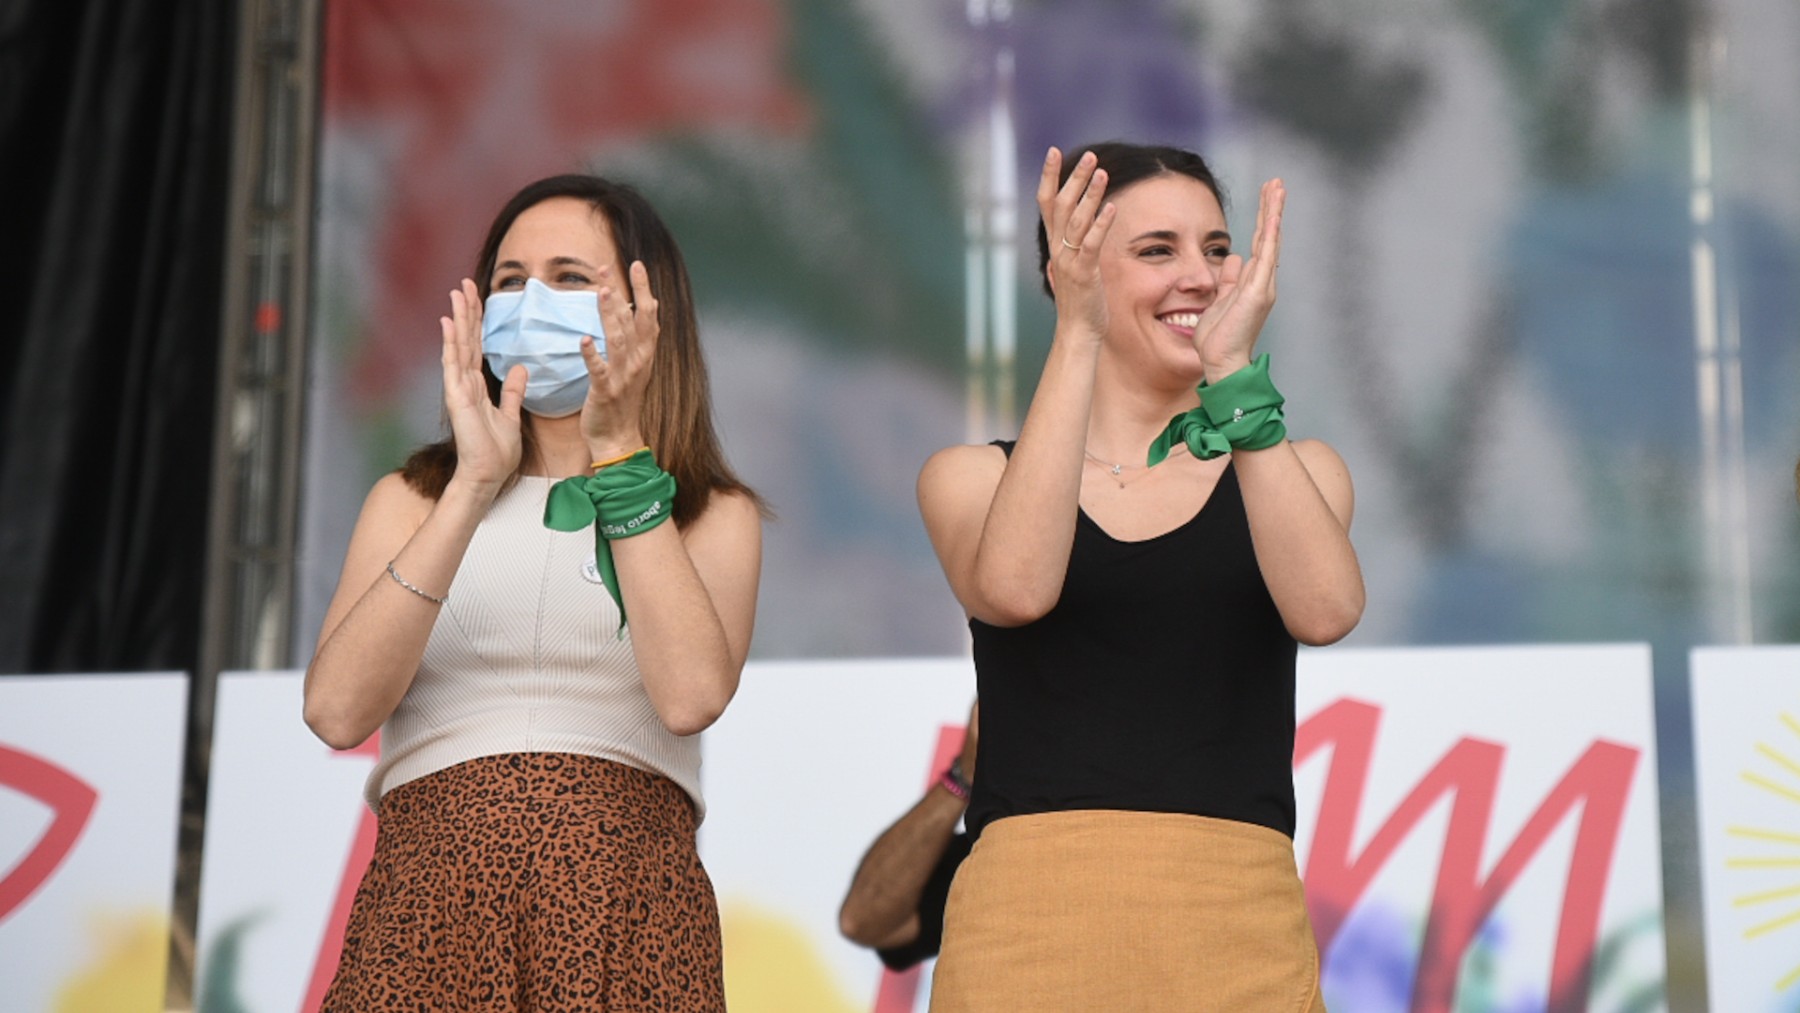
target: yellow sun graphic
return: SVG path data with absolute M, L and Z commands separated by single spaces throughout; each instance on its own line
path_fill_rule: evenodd
M 858 1005 L 844 993 L 813 938 L 801 923 L 745 898 L 730 898 L 720 904 L 725 956 L 724 972 L 727 1007 L 738 1013 L 854 1013 Z
M 1739 773 L 1744 782 L 1782 803 L 1767 811 L 1789 826 L 1800 826 L 1800 763 L 1786 749 L 1800 752 L 1800 723 L 1791 714 L 1781 713 L 1780 720 L 1793 737 L 1792 743 L 1783 737 L 1781 746 L 1759 741 L 1754 749 L 1760 759 Z M 1744 843 L 1745 852 L 1726 859 L 1726 868 L 1758 876 L 1762 880 L 1783 870 L 1800 870 L 1800 832 L 1782 827 L 1730 825 L 1726 829 L 1727 837 Z M 1748 925 L 1742 930 L 1744 940 L 1757 940 L 1800 926 L 1800 879 L 1793 884 L 1733 895 L 1732 906 L 1743 912 Z M 1800 982 L 1800 963 L 1778 978 L 1774 991 L 1782 992 Z M 1799 940 L 1793 949 L 1800 950 Z

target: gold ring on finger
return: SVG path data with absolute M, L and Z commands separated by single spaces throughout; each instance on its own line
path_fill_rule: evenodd
M 1073 250 L 1078 250 L 1081 248 L 1076 244 L 1070 243 L 1065 236 L 1061 236 L 1060 240 L 1063 247 Z

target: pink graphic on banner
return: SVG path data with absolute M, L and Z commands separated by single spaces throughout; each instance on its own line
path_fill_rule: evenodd
M 898 972 L 884 968 L 874 1007 L 872 1013 L 908 1013 L 915 1008 L 921 969 L 915 966 Z M 942 773 L 961 752 L 965 729 L 963 725 L 942 725 L 926 780 L 926 791 L 935 785 Z
M 353 842 L 347 856 L 334 901 L 315 959 L 305 999 L 301 1007 L 302 1013 L 309 1013 L 320 1008 L 339 964 L 344 934 L 357 888 L 373 855 L 378 825 L 375 813 L 363 805 Z M 333 755 L 379 758 L 379 731 L 360 746 Z
M 29 851 L 0 882 L 0 922 L 4 920 L 48 880 L 74 847 L 97 804 L 98 794 L 95 789 L 69 771 L 45 759 L 0 744 L 0 786 L 10 787 L 50 808 L 53 815 L 51 823 Z
M 1411 1004 L 1414 1013 L 1447 1013 L 1452 1007 L 1463 957 L 1483 924 L 1563 819 L 1579 809 L 1578 828 L 1566 880 L 1551 971 L 1549 1010 L 1585 1010 L 1602 906 L 1640 749 L 1598 740 L 1592 743 L 1538 805 L 1486 878 L 1481 878 L 1478 867 L 1489 834 L 1505 747 L 1463 737 L 1425 775 L 1384 821 L 1359 856 L 1351 851 L 1374 751 L 1382 709 L 1368 703 L 1343 698 L 1313 714 L 1297 729 L 1295 763 L 1326 747 L 1332 756 L 1305 876 L 1310 913 L 1322 953 L 1328 950 L 1349 914 L 1396 849 L 1443 796 L 1452 797 L 1450 819 L 1425 930 Z

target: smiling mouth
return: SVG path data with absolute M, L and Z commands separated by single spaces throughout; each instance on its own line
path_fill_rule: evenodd
M 1158 319 L 1167 324 L 1191 330 L 1197 326 L 1201 316 L 1201 312 L 1175 312 L 1161 315 Z

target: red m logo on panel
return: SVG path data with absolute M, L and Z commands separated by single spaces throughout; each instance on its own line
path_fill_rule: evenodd
M 1577 832 L 1564 889 L 1549 986 L 1549 1010 L 1580 1010 L 1586 1007 L 1601 909 L 1640 749 L 1595 740 L 1537 806 L 1484 879 L 1479 864 L 1488 837 L 1505 748 L 1499 744 L 1463 737 L 1430 769 L 1384 821 L 1358 855 L 1352 851 L 1381 715 L 1379 706 L 1343 698 L 1312 715 L 1297 730 L 1294 765 L 1328 746 L 1332 754 L 1311 848 L 1304 870 L 1309 909 L 1322 953 L 1328 951 L 1345 920 L 1394 851 L 1441 798 L 1450 797 L 1449 823 L 1423 938 L 1411 1004 L 1414 1013 L 1446 1013 L 1451 1009 L 1463 956 L 1488 917 L 1564 818 L 1579 809 Z

